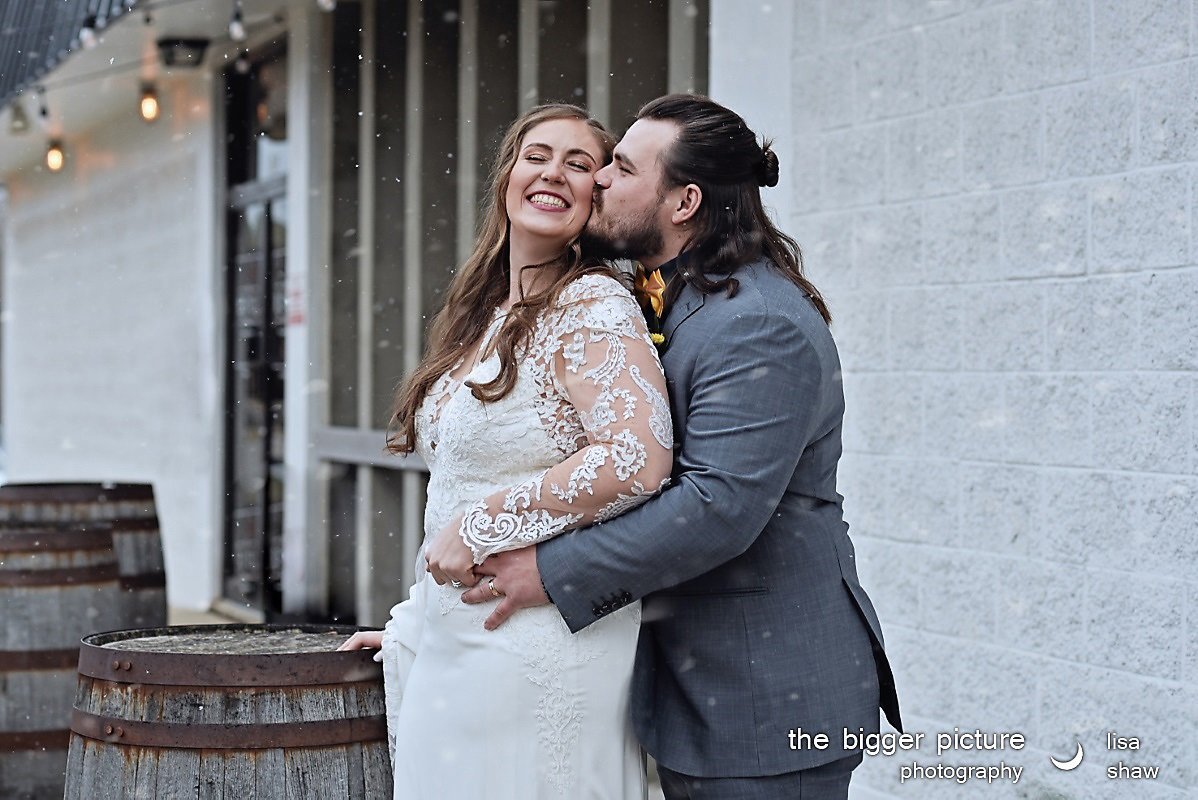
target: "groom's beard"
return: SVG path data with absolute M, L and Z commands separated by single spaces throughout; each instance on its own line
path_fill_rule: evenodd
M 587 254 L 604 259 L 641 259 L 660 253 L 664 247 L 664 240 L 661 232 L 655 225 L 651 213 L 627 218 L 607 218 L 602 215 L 603 200 L 602 192 L 595 192 L 594 211 L 581 237 L 581 244 Z

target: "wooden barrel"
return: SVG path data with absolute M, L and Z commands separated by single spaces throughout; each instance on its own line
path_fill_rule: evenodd
M 123 595 L 122 628 L 146 628 L 162 626 L 167 622 L 166 582 L 161 541 L 152 485 L 131 483 L 26 483 L 0 486 L 0 528 L 36 524 L 72 525 L 79 522 L 104 521 L 111 524 Z
M 281 797 L 391 798 L 392 793 L 381 666 L 373 661 L 371 651 L 336 652 L 335 648 L 356 629 L 331 626 L 220 625 L 175 627 L 99 634 L 86 637 L 80 650 L 78 688 L 72 722 L 65 797 L 69 800 L 107 800 L 138 797 L 202 798 Z
M 121 612 L 118 572 L 110 528 L 97 522 L 70 528 L 0 530 L 0 798 L 61 798 L 80 640 L 83 635 L 119 625 Z

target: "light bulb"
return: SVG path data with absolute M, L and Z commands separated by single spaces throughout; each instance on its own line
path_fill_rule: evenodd
M 80 44 L 86 49 L 93 49 L 98 42 L 96 30 L 97 24 L 96 16 L 89 16 L 84 22 L 78 33 Z
M 335 10 L 336 4 L 336 0 L 317 0 L 317 4 L 320 9 L 326 12 L 331 12 Z
M 160 108 L 155 88 L 151 83 L 143 86 L 141 93 L 139 106 L 142 119 L 148 122 L 154 122 L 159 116 Z
M 236 8 L 234 12 L 231 20 L 229 24 L 229 35 L 232 40 L 236 42 L 246 41 L 247 33 L 243 22 L 240 8 Z
M 55 172 L 62 170 L 65 160 L 65 155 L 61 143 L 57 140 L 51 140 L 48 145 L 46 156 L 46 165 L 50 171 Z

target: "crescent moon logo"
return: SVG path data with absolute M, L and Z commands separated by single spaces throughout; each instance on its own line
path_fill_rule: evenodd
M 1053 765 L 1058 769 L 1064 771 L 1072 771 L 1080 764 L 1084 756 L 1084 751 L 1080 741 L 1077 741 L 1077 749 L 1075 755 L 1067 761 L 1061 761 L 1050 755 L 1050 759 Z

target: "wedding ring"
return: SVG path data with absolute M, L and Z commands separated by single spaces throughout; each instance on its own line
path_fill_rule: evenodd
M 495 587 L 494 582 L 494 578 L 488 579 L 487 585 L 490 591 L 494 597 L 498 598 L 503 596 Z
M 458 580 L 451 580 L 450 585 L 454 588 L 461 588 L 464 584 Z

